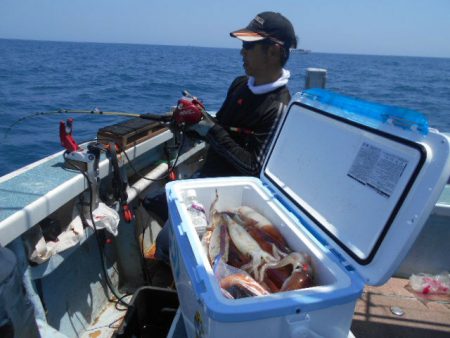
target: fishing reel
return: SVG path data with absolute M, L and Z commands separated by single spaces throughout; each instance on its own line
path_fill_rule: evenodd
M 206 112 L 205 107 L 201 101 L 196 97 L 192 96 L 186 89 L 183 93 L 183 97 L 178 100 L 177 105 L 173 111 L 172 120 L 179 126 L 191 125 L 200 122 Z

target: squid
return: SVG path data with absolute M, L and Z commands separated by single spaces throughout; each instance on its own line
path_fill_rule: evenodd
M 220 280 L 220 287 L 226 291 L 225 296 L 229 296 L 230 295 L 234 298 L 238 298 L 252 296 L 258 296 L 267 295 L 271 293 L 267 290 L 260 284 L 247 274 L 243 273 L 236 273 L 225 277 Z
M 231 218 L 228 214 L 224 214 L 224 217 L 227 223 L 229 235 L 235 245 L 240 252 L 246 255 L 251 257 L 251 261 L 247 264 L 241 267 L 241 269 L 245 269 L 249 268 L 253 273 L 254 277 L 258 280 L 263 280 L 260 277 L 259 269 L 262 264 L 267 263 L 275 263 L 279 260 L 273 256 L 262 249 L 261 248 L 256 240 L 254 240 L 250 234 L 240 225 Z
M 217 213 L 214 217 L 218 220 L 215 227 L 212 231 L 211 237 L 209 245 L 209 249 L 208 251 L 210 262 L 214 262 L 218 255 L 220 256 L 224 262 L 228 262 L 228 257 L 230 242 L 230 237 L 228 233 L 227 225 L 221 213 Z
M 212 262 L 209 256 L 209 248 L 213 231 L 211 230 L 207 230 L 203 235 L 201 241 L 201 242 L 203 249 L 207 256 L 209 260 L 210 264 L 212 264 Z
M 290 276 L 283 284 L 280 290 L 280 292 L 288 291 L 306 288 L 313 286 L 313 278 L 311 274 L 303 270 L 294 270 Z
M 237 249 L 232 240 L 230 240 L 230 243 L 228 257 L 228 264 L 237 268 L 241 268 L 242 266 L 247 264 L 251 261 L 251 257 L 247 256 L 243 254 Z
M 292 271 L 288 278 L 284 281 L 279 291 L 286 291 L 299 289 L 309 287 L 313 285 L 313 276 L 310 257 L 305 254 L 297 252 L 293 252 L 277 262 L 269 262 L 263 265 L 260 272 L 261 276 L 261 280 L 264 279 L 267 269 L 277 269 L 282 268 L 289 265 L 292 265 Z
M 282 242 L 273 237 L 259 228 L 254 224 L 244 224 L 245 230 L 251 235 L 253 239 L 255 239 L 263 250 L 275 256 L 275 258 L 284 257 L 292 251 L 288 247 L 284 245 L 284 241 Z
M 288 246 L 285 240 L 278 229 L 265 217 L 257 212 L 253 209 L 247 206 L 242 206 L 237 209 L 237 212 L 240 218 L 243 219 L 246 225 L 254 225 L 256 226 L 271 237 L 275 239 L 279 244 L 277 245 L 281 248 L 287 248 Z

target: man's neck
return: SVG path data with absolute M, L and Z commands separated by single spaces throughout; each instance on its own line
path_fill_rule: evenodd
M 268 71 L 263 74 L 262 75 L 253 77 L 255 78 L 254 85 L 256 86 L 263 85 L 265 84 L 274 82 L 280 78 L 282 74 L 282 70 L 281 68 L 277 68 L 272 71 Z

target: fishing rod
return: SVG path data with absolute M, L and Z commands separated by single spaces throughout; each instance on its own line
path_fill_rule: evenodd
M 13 122 L 8 128 L 5 133 L 5 139 L 10 132 L 16 125 L 29 118 L 45 115 L 66 114 L 81 114 L 94 115 L 117 116 L 136 118 L 165 122 L 171 122 L 174 120 L 179 124 L 194 124 L 200 121 L 206 111 L 202 102 L 186 90 L 182 90 L 183 97 L 177 102 L 177 105 L 174 111 L 162 114 L 144 113 L 146 114 L 133 113 L 125 112 L 103 111 L 97 108 L 90 110 L 62 109 L 64 108 L 53 111 L 38 112 L 24 116 Z
M 149 113 L 141 114 L 137 113 L 121 112 L 108 112 L 102 111 L 96 108 L 92 110 L 76 110 L 60 109 L 54 112 L 47 112 L 49 113 L 53 113 L 76 114 L 89 114 L 96 115 L 115 116 L 130 117 L 167 122 L 169 122 L 172 118 L 173 112 L 162 114 L 155 114 Z
M 12 123 L 7 129 L 4 134 L 4 140 L 7 138 L 13 128 L 24 120 L 38 116 L 61 114 L 79 114 L 92 115 L 115 116 L 134 118 L 138 118 L 166 123 L 174 123 L 179 126 L 181 125 L 198 123 L 202 119 L 205 112 L 205 108 L 201 102 L 195 98 L 191 98 L 186 95 L 186 98 L 180 99 L 174 111 L 161 114 L 147 113 L 143 114 L 123 112 L 103 111 L 96 108 L 92 110 L 59 109 L 54 111 L 38 112 L 20 118 Z
M 203 104 L 198 98 L 192 95 L 186 90 L 182 91 L 183 97 L 177 101 L 177 105 L 173 111 L 161 114 L 147 113 L 143 114 L 126 112 L 104 111 L 97 108 L 90 110 L 64 109 L 63 108 L 53 111 L 38 112 L 21 117 L 12 123 L 5 131 L 3 140 L 6 140 L 13 128 L 20 123 L 27 119 L 39 116 L 63 114 L 77 114 L 92 115 L 115 116 L 134 118 L 138 118 L 166 123 L 173 123 L 178 126 L 185 125 L 190 125 L 198 123 L 207 113 Z M 223 126 L 230 131 L 245 134 L 263 135 L 250 130 L 249 129 Z
M 59 109 L 54 111 L 37 112 L 27 115 L 18 119 L 11 124 L 7 129 L 4 134 L 4 139 L 6 139 L 13 128 L 25 120 L 39 116 L 53 115 L 62 114 L 75 114 L 96 115 L 113 116 L 117 116 L 133 118 L 138 118 L 163 122 L 170 122 L 172 119 L 173 113 L 157 114 L 147 113 L 143 114 L 123 112 L 103 111 L 96 108 L 92 110 Z

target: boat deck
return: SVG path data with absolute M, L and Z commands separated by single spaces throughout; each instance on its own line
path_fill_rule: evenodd
M 391 278 L 385 285 L 378 287 L 367 286 L 357 303 L 349 338 L 370 338 L 374 337 L 399 338 L 450 338 L 450 296 L 439 296 L 432 300 L 419 299 L 415 294 L 408 289 L 408 279 L 396 278 Z M 119 313 L 113 310 L 114 306 L 111 302 L 108 310 L 104 311 L 94 326 L 81 337 L 88 338 L 110 337 L 119 326 L 124 318 L 125 312 Z M 172 338 L 183 338 L 187 337 L 182 324 L 180 330 L 175 320 L 171 331 L 178 331 L 168 335 Z M 391 310 L 392 306 L 400 308 L 405 313 L 401 316 L 393 314 Z
M 352 331 L 356 338 L 388 337 L 397 338 L 428 338 L 426 337 L 439 338 L 450 337 L 450 296 L 433 297 L 436 299 L 432 300 L 419 299 L 412 291 L 408 290 L 408 279 L 396 278 L 391 278 L 385 285 L 378 287 L 367 286 L 364 291 L 361 297 L 356 304 L 355 313 L 352 325 Z M 391 307 L 399 307 L 404 313 L 401 317 L 392 313 Z

